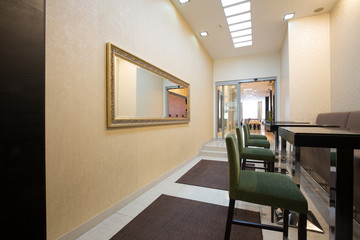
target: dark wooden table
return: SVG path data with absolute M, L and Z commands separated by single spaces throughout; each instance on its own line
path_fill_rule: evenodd
M 272 122 L 266 121 L 265 124 L 265 129 L 269 131 L 274 133 L 274 138 L 275 152 L 278 153 L 279 145 L 279 141 L 278 128 L 281 127 L 301 126 L 307 125 L 308 126 L 310 126 L 309 122 L 305 122 L 287 121 L 270 121 Z
M 350 240 L 353 238 L 353 219 L 352 215 L 353 209 L 353 188 L 354 174 L 353 170 L 354 158 L 354 149 L 360 149 L 360 131 L 341 130 L 328 128 L 314 127 L 279 127 L 278 132 L 281 138 L 289 142 L 293 145 L 295 154 L 294 169 L 294 181 L 298 184 L 300 184 L 300 163 L 301 159 L 300 154 L 300 147 L 312 147 L 335 148 L 337 153 L 336 170 L 335 219 L 335 223 L 334 230 L 331 230 L 332 225 L 330 228 L 330 234 L 335 234 L 335 239 Z

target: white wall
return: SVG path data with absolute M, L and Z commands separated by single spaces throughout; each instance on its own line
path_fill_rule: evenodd
M 290 80 L 289 71 L 289 44 L 288 33 L 286 33 L 282 46 L 281 51 L 281 72 L 280 91 L 281 95 L 280 108 L 280 116 L 279 120 L 285 121 L 289 121 L 290 119 L 290 106 L 289 85 L 289 78 Z
M 225 81 L 239 80 L 248 79 L 268 77 L 277 77 L 276 86 L 276 118 L 279 119 L 280 109 L 280 103 L 282 96 L 280 96 L 280 81 L 281 83 L 280 74 L 280 52 L 274 52 L 272 53 L 267 53 L 256 55 L 246 56 L 224 59 L 214 60 L 214 82 Z M 214 90 L 214 110 L 216 113 L 216 94 Z M 215 117 L 214 120 L 214 132 L 216 122 Z
M 280 56 L 278 52 L 264 54 L 248 56 L 231 58 L 226 59 L 214 60 L 214 81 L 225 81 L 247 79 L 253 78 L 270 77 L 280 77 Z
M 315 122 L 317 114 L 321 112 L 330 112 L 330 18 L 329 14 L 322 14 L 316 16 L 292 20 L 288 25 L 289 63 L 289 99 L 290 119 L 294 121 L 306 121 Z
M 47 239 L 51 240 L 56 239 L 101 213 L 170 170 L 197 154 L 202 144 L 212 139 L 213 127 L 213 109 L 207 106 L 212 102 L 213 88 L 213 77 L 212 60 L 203 48 L 186 23 L 169 0 L 61 0 L 46 0 L 46 104 L 45 108 L 46 122 L 46 187 L 47 219 Z M 179 78 L 190 83 L 191 122 L 187 124 L 133 128 L 107 129 L 106 124 L 106 45 L 107 41 Z
M 116 92 L 114 101 L 115 101 L 115 118 L 124 117 L 129 117 L 131 118 L 136 116 L 136 83 L 137 83 L 136 78 L 136 72 L 137 66 L 127 61 L 117 57 L 113 59 L 116 61 L 115 68 L 115 92 Z
M 139 117 L 154 118 L 158 118 L 163 116 L 163 104 L 164 106 L 163 97 L 164 92 L 163 89 L 163 78 L 147 70 L 138 67 L 137 71 L 136 97 L 137 97 L 136 106 L 136 116 Z
M 342 111 L 349 111 L 360 110 L 360 99 L 359 95 L 360 91 L 360 38 L 360 30 L 359 26 L 360 18 L 360 1 L 356 0 L 339 0 L 337 4 L 331 13 L 331 111 L 335 112 Z

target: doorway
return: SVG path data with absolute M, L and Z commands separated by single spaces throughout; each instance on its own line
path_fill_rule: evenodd
M 271 78 L 255 79 L 237 81 L 219 82 L 216 83 L 216 138 L 225 138 L 230 133 L 234 133 L 236 128 L 237 127 L 252 120 L 256 120 L 263 122 L 266 120 L 271 120 L 275 119 L 275 77 Z

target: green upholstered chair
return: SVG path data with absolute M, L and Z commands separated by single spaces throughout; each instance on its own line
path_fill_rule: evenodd
M 244 130 L 246 130 L 247 131 L 249 135 L 249 139 L 260 139 L 267 140 L 267 137 L 265 135 L 257 134 L 251 134 L 250 132 L 250 128 L 249 124 L 244 124 Z
M 270 149 L 258 148 L 252 148 L 244 147 L 243 144 L 243 138 L 242 129 L 238 127 L 236 129 L 236 133 L 238 141 L 238 149 L 241 157 L 240 161 L 242 169 L 245 169 L 247 159 L 251 159 L 252 161 L 251 162 L 259 163 L 263 163 L 265 167 L 265 171 L 274 172 L 274 167 L 275 157 L 274 153 Z M 245 128 L 244 131 L 246 131 Z M 251 166 L 246 166 L 249 167 Z M 255 167 L 258 168 L 260 167 Z
M 250 132 L 247 125 L 244 125 L 244 129 L 245 143 L 245 147 L 250 147 L 248 146 L 255 147 L 261 147 L 269 149 L 270 147 L 270 142 L 268 140 L 262 139 L 250 139 Z
M 288 176 L 282 174 L 263 172 L 241 170 L 240 165 L 240 158 L 235 136 L 234 134 L 229 134 L 226 138 L 226 142 L 229 166 L 229 197 L 230 197 L 226 227 L 225 239 L 229 239 L 231 231 L 232 224 L 242 225 L 270 230 L 283 232 L 284 239 L 288 237 L 288 216 L 289 210 L 299 213 L 298 234 L 298 239 L 302 240 L 306 239 L 306 229 L 308 206 L 307 201 L 294 181 Z M 284 210 L 284 214 L 283 227 L 236 220 L 233 219 L 235 200 L 239 200 L 252 203 L 270 206 L 278 206 Z

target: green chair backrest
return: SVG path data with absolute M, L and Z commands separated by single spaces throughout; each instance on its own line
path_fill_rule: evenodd
M 240 164 L 238 147 L 236 141 L 235 135 L 232 133 L 233 134 L 229 134 L 226 138 L 226 144 L 228 157 L 229 171 L 229 190 L 231 193 L 233 188 L 235 191 L 235 189 L 238 184 L 238 182 L 240 174 Z
M 236 130 L 237 139 L 239 152 L 241 154 L 243 150 L 243 140 L 242 127 L 237 127 Z
M 249 125 L 247 124 L 245 124 L 244 127 L 244 131 L 245 143 L 245 147 L 249 146 L 247 144 L 247 143 L 249 139 L 250 135 Z

